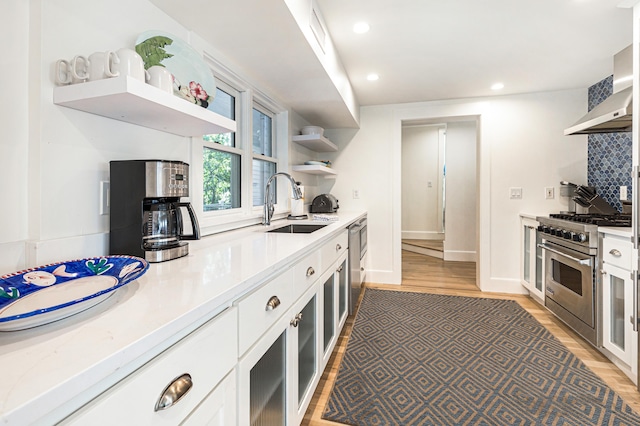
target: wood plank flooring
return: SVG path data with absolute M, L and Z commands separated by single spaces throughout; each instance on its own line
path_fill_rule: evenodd
M 475 262 L 448 262 L 419 254 L 403 251 L 403 285 L 366 284 L 366 287 L 372 288 L 476 297 L 495 298 L 515 300 L 532 315 L 606 383 L 620 395 L 636 412 L 640 413 L 640 394 L 633 383 L 605 357 L 557 319 L 543 307 L 528 296 L 480 292 L 475 284 Z M 321 416 L 337 374 L 338 369 L 346 348 L 347 340 L 353 326 L 354 317 L 350 316 L 338 341 L 334 352 L 326 368 L 301 425 L 318 426 L 334 426 L 340 423 L 323 420 Z

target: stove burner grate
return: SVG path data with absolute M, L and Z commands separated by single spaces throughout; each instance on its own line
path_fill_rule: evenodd
M 598 226 L 623 227 L 631 227 L 631 214 L 616 214 L 612 215 L 594 214 L 552 214 L 548 216 L 552 218 L 565 220 L 575 222 L 597 225 Z

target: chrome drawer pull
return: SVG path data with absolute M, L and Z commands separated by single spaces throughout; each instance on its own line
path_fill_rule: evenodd
M 340 251 L 342 248 L 340 244 L 336 244 L 336 251 Z
M 154 411 L 159 411 L 167 409 L 176 404 L 192 387 L 193 383 L 190 374 L 184 374 L 173 381 L 162 393 L 155 405 Z
M 615 249 L 611 249 L 609 253 L 610 254 L 613 256 L 617 257 L 621 257 L 622 253 L 619 250 Z
M 311 267 L 309 267 L 306 272 L 306 277 L 309 277 L 313 275 L 314 273 L 315 275 L 315 270 Z
M 272 296 L 267 303 L 265 309 L 266 311 L 270 311 L 273 310 L 279 306 L 281 302 L 277 296 Z

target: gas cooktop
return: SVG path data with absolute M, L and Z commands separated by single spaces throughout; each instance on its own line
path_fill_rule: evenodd
M 631 214 L 616 214 L 610 215 L 594 213 L 584 214 L 569 214 L 561 213 L 559 214 L 550 214 L 549 217 L 555 219 L 565 220 L 573 222 L 577 222 L 599 226 L 618 227 L 632 227 Z

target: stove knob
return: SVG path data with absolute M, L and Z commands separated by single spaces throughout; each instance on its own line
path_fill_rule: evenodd
M 547 233 L 553 235 L 555 235 L 555 228 L 551 227 L 549 227 L 547 231 L 544 231 Z
M 587 241 L 587 237 L 584 233 L 580 233 L 578 234 L 574 234 L 573 240 L 578 242 L 582 242 L 583 243 Z
M 539 225 L 538 224 L 537 231 L 541 232 L 545 232 L 544 231 L 545 226 L 541 225 Z
M 569 231 L 565 231 L 567 230 L 563 231 L 563 237 L 566 239 L 572 239 L 572 235 L 575 233 Z

